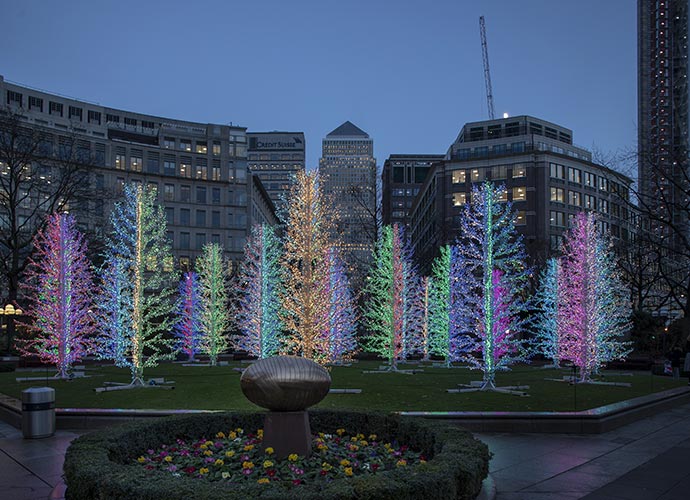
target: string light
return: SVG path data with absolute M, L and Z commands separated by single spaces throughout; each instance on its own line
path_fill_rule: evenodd
M 227 266 L 223 254 L 223 248 L 215 242 L 204 245 L 202 255 L 196 260 L 196 268 L 199 275 L 200 293 L 201 298 L 200 325 L 201 334 L 200 351 L 208 355 L 212 366 L 217 364 L 218 356 L 227 350 L 229 343 L 230 316 L 229 311 L 229 294 L 227 280 Z

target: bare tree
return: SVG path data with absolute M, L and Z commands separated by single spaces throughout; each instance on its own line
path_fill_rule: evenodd
M 0 272 L 5 281 L 6 300 L 13 303 L 20 299 L 19 288 L 20 278 L 25 268 L 33 239 L 38 230 L 44 226 L 46 215 L 55 212 L 84 209 L 83 201 L 94 197 L 89 180 L 89 166 L 91 162 L 91 154 L 88 141 L 80 141 L 68 131 L 55 137 L 55 132 L 28 123 L 21 111 L 6 108 L 0 110 Z M 8 344 L 14 333 L 14 322 L 9 318 L 7 328 Z

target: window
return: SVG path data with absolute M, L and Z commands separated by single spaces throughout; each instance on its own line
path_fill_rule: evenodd
M 124 120 L 124 124 L 128 126 L 136 127 L 137 125 L 137 119 L 128 117 L 125 117 Z
M 206 237 L 205 233 L 196 233 L 195 244 L 195 248 L 198 250 L 202 250 L 206 242 Z
M 164 201 L 174 201 L 175 197 L 175 186 L 172 184 L 165 184 L 164 187 Z
M 562 236 L 558 235 L 550 235 L 550 244 L 551 250 L 557 250 L 560 248 Z
M 215 181 L 220 181 L 221 179 L 221 171 L 220 167 L 215 166 L 213 167 L 212 168 L 212 180 Z
M 49 104 L 49 114 L 53 115 L 57 115 L 61 117 L 63 116 L 63 104 L 50 101 Z
M 464 170 L 456 170 L 452 172 L 452 183 L 465 183 L 466 181 L 466 171 Z
M 196 191 L 196 203 L 206 203 L 206 187 L 197 186 Z
M 570 191 L 569 189 L 568 194 L 568 204 L 572 206 L 581 207 L 581 193 L 574 191 Z
M 82 109 L 77 107 L 71 106 L 69 106 L 68 110 L 69 108 L 68 115 L 69 119 L 76 119 L 80 121 L 82 121 Z
M 118 115 L 106 114 L 106 122 L 109 123 L 118 123 L 120 122 L 120 118 Z
M 192 151 L 191 141 L 190 140 L 180 139 L 180 149 L 184 151 Z
M 130 170 L 137 172 L 141 172 L 142 170 L 142 158 L 137 156 L 131 156 L 130 159 Z
M 179 170 L 179 176 L 182 177 L 190 178 L 191 176 L 191 171 L 192 167 L 190 163 L 186 163 L 182 162 L 184 163 L 180 163 Z
M 585 194 L 584 197 L 584 208 L 587 209 L 591 210 L 595 210 L 597 209 L 596 198 L 595 196 Z
M 236 171 L 236 181 L 239 182 L 246 182 L 246 168 L 238 167 Z
M 221 153 L 221 145 L 219 141 L 213 141 L 212 152 L 214 156 L 219 156 Z
M 466 193 L 454 193 L 453 196 L 453 205 L 456 206 L 462 206 L 466 204 L 467 198 Z
M 211 203 L 214 204 L 220 204 L 221 202 L 221 189 L 219 188 L 212 188 L 212 192 Z
M 611 215 L 613 215 L 615 217 L 620 217 L 620 205 L 614 203 L 612 204 L 611 205 Z
M 609 212 L 609 204 L 608 200 L 603 199 L 599 201 L 599 211 L 602 213 L 608 214 Z
M 211 237 L 211 243 L 220 245 L 220 234 L 212 234 Z
M 88 110 L 87 115 L 87 119 L 88 123 L 96 123 L 100 125 L 101 123 L 101 113 L 96 111 Z
M 550 177 L 552 178 L 561 179 L 565 179 L 565 168 L 564 166 L 559 164 L 551 163 L 550 166 Z
M 493 180 L 497 180 L 506 179 L 507 177 L 507 166 L 505 165 L 501 165 L 499 166 L 495 166 L 491 168 L 491 179 Z
M 166 237 L 168 242 L 172 247 L 174 244 L 174 231 L 168 230 L 170 231 L 166 231 Z
M 190 243 L 190 233 L 188 232 L 181 232 L 180 235 L 180 249 L 189 249 Z M 182 257 L 181 260 L 180 258 L 182 266 Z
M 158 157 L 149 156 L 147 159 L 147 165 L 146 169 L 147 173 L 151 173 L 158 174 L 159 172 L 159 161 Z
M 517 211 L 515 219 L 515 225 L 518 226 L 526 225 L 526 216 L 525 211 Z
M 507 196 L 507 190 L 504 186 L 500 186 L 502 187 L 499 187 L 497 192 L 498 196 L 498 201 L 501 202 L 506 202 L 508 201 Z
M 471 172 L 471 181 L 474 182 L 479 182 L 483 180 L 484 180 L 484 171 L 482 170 L 476 169 L 472 169 Z
M 190 186 L 180 186 L 180 201 L 183 202 L 189 203 L 191 200 L 191 190 Z
M 565 214 L 564 212 L 556 211 L 550 211 L 550 225 L 552 226 L 565 227 Z
M 526 177 L 526 166 L 523 164 L 515 164 L 513 165 L 512 166 L 512 178 L 521 178 Z
M 43 99 L 32 96 L 29 96 L 29 110 L 33 109 L 37 109 L 41 112 L 43 112 Z
M 208 150 L 206 141 L 197 141 L 196 144 L 196 153 L 207 154 Z
M 174 149 L 175 147 L 175 138 L 173 137 L 164 137 L 163 140 L 163 147 L 167 149 Z
M 166 207 L 165 210 L 166 221 L 167 225 L 174 225 L 174 208 L 172 207 Z
M 512 190 L 512 200 L 515 201 L 525 201 L 526 199 L 526 188 L 524 187 L 514 187 Z
M 195 173 L 195 178 L 198 179 L 207 180 L 208 176 L 208 169 L 206 165 L 203 165 L 199 163 L 197 163 Z
M 605 178 L 600 176 L 599 179 L 599 189 L 603 191 L 608 191 L 609 189 L 608 183 L 608 179 Z
M 400 166 L 401 167 L 393 167 L 393 182 L 399 183 L 403 183 L 404 181 L 404 167 Z
M 564 189 L 560 188 L 555 188 L 554 187 L 550 188 L 550 190 L 551 195 L 550 196 L 550 201 L 564 203 Z
M 125 168 L 125 159 L 124 155 L 119 154 L 115 154 L 115 168 L 120 170 L 124 170 Z
M 23 106 L 23 95 L 20 93 L 15 92 L 7 90 L 7 105 L 14 104 L 18 106 L 21 107 Z
M 212 211 L 211 214 L 211 226 L 214 228 L 219 228 L 220 226 L 220 211 Z
M 176 165 L 174 161 L 171 161 L 167 160 L 165 161 L 164 162 L 164 174 L 167 175 L 175 175 L 176 169 Z
M 180 225 L 185 226 L 189 226 L 190 224 L 190 209 L 185 208 L 181 208 L 183 209 L 180 209 Z
M 158 196 L 158 186 L 156 182 L 148 182 L 147 184 L 149 191 L 153 192 L 154 195 L 156 200 L 157 200 Z
M 196 226 L 199 227 L 205 227 L 206 225 L 206 211 L 204 210 L 197 210 L 196 213 Z
M 572 167 L 568 167 L 568 178 L 569 182 L 580 184 L 581 184 L 581 170 Z
M 155 129 L 155 123 L 150 121 L 142 120 L 141 123 L 142 128 Z
M 586 172 L 584 172 L 584 185 L 592 188 L 596 188 L 597 187 L 596 180 L 596 175 L 592 173 Z

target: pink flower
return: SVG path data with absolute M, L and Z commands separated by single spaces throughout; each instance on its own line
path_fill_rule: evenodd
M 245 475 L 250 475 L 252 473 L 252 469 L 243 469 L 242 472 Z

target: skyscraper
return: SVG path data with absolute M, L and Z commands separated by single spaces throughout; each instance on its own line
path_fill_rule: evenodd
M 322 180 L 324 193 L 332 199 L 339 214 L 338 232 L 345 258 L 351 270 L 355 274 L 365 269 L 370 260 L 377 229 L 376 192 L 376 160 L 373 155 L 373 141 L 368 134 L 347 120 L 322 140 L 322 156 L 319 163 L 319 172 Z
M 688 139 L 688 0 L 638 0 L 638 171 L 640 202 L 643 213 L 649 212 L 647 223 L 653 234 L 670 234 L 670 225 L 686 224 L 688 211 L 684 208 L 687 195 Z

